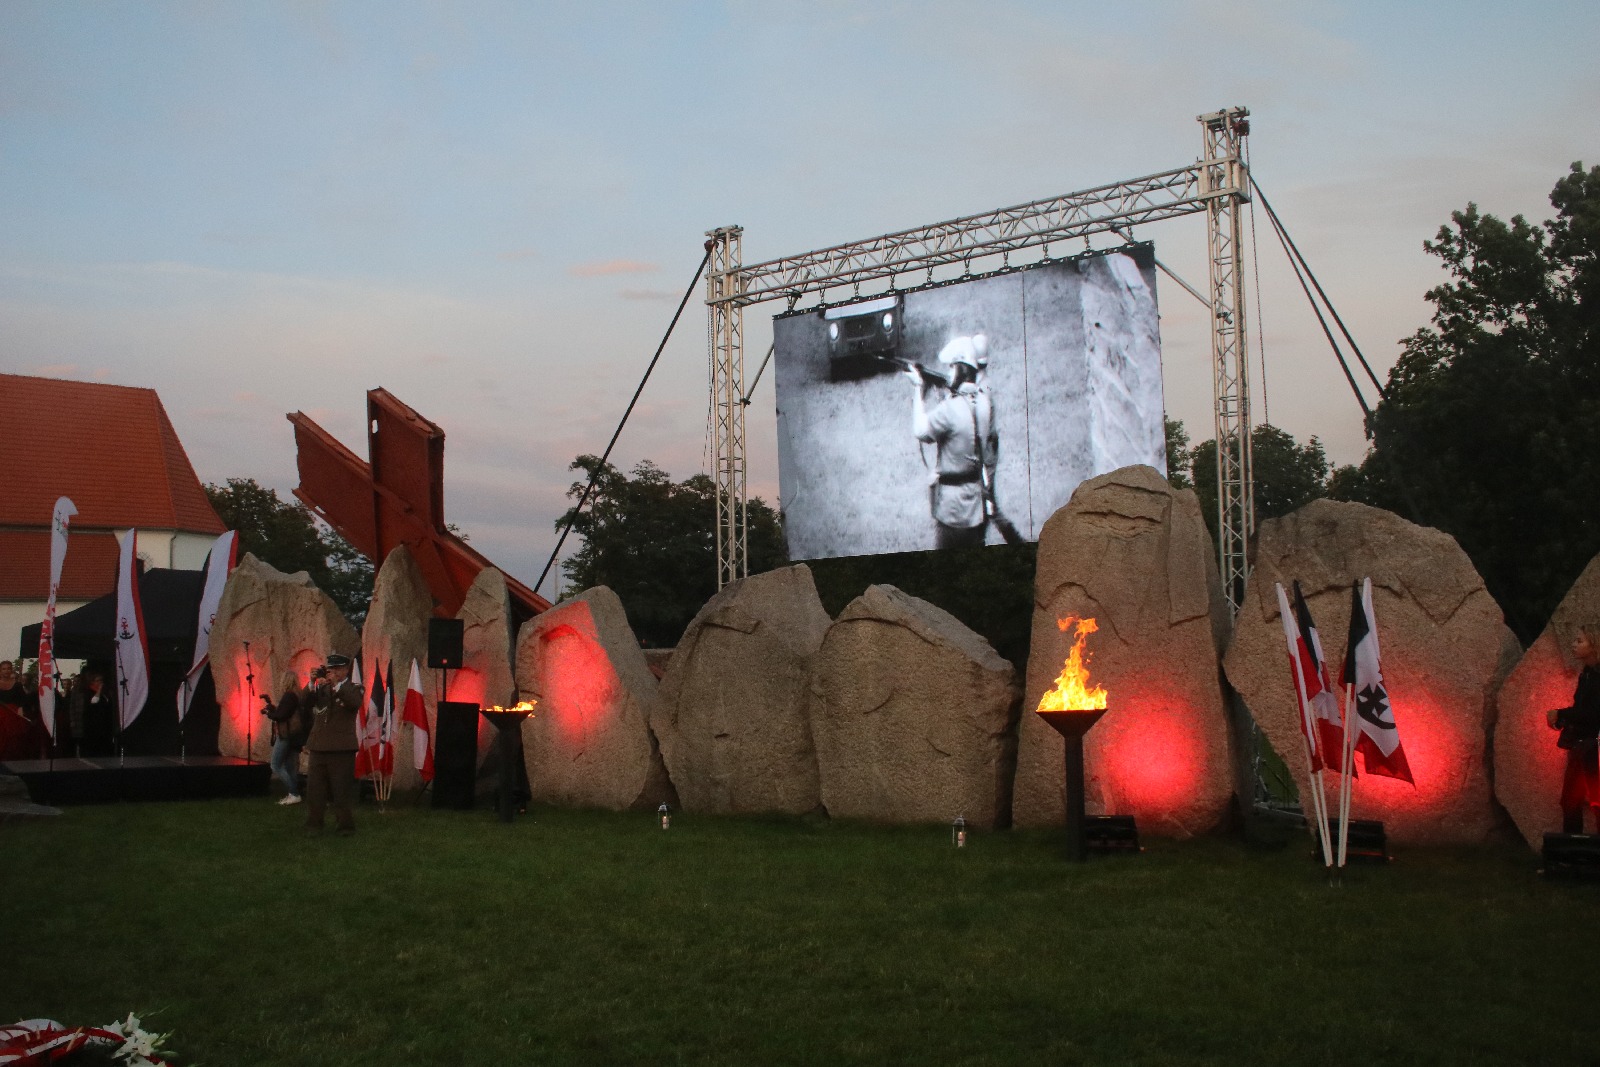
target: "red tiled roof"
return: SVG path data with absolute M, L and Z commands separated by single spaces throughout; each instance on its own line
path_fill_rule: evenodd
M 115 535 L 110 532 L 71 530 L 58 596 L 61 600 L 90 600 L 111 592 L 115 586 L 119 549 Z M 50 533 L 46 529 L 38 531 L 0 530 L 0 600 L 47 600 L 50 548 Z
M 156 392 L 150 389 L 0 373 L 0 519 L 0 525 L 48 530 L 56 498 L 66 494 L 79 510 L 72 527 L 165 529 L 218 534 L 226 529 L 209 502 Z M 66 564 L 71 569 L 76 536 Z

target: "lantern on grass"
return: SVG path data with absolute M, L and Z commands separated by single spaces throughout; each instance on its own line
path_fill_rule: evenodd
M 964 848 L 967 842 L 967 825 L 963 816 L 959 816 L 952 822 L 952 840 L 956 848 Z
M 664 802 L 658 807 L 658 813 L 660 818 L 661 828 L 664 831 L 670 829 L 671 819 L 671 812 L 669 806 Z

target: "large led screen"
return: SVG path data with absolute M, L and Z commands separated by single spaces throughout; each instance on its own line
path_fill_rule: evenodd
M 781 506 L 791 560 L 1036 541 L 1040 527 L 1085 479 L 1137 462 L 1166 471 L 1163 397 L 1153 248 L 1140 244 L 1014 271 L 775 318 Z

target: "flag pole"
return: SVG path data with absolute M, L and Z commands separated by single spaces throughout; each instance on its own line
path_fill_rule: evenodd
M 1321 773 L 1315 767 L 1312 754 L 1310 734 L 1306 731 L 1304 722 L 1308 703 L 1301 665 L 1297 655 L 1290 658 L 1293 665 L 1299 703 L 1299 713 L 1302 719 L 1302 738 L 1309 780 L 1313 788 L 1312 803 L 1317 822 L 1317 834 L 1313 836 L 1320 839 L 1325 867 L 1332 866 L 1333 855 L 1327 816 L 1326 798 Z
M 1346 865 L 1349 815 L 1353 790 L 1353 734 L 1350 710 L 1353 702 L 1353 683 L 1346 683 L 1342 713 L 1343 743 L 1343 763 L 1341 775 L 1340 806 L 1340 831 L 1338 849 L 1338 867 L 1342 868 Z

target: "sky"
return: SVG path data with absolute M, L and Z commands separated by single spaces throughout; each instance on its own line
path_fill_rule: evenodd
M 204 482 L 251 477 L 287 496 L 298 481 L 288 412 L 303 411 L 362 455 L 366 389 L 382 386 L 446 430 L 446 516 L 505 571 L 531 584 L 552 550 L 576 455 L 602 450 L 699 263 L 706 230 L 737 223 L 750 263 L 1185 166 L 1200 155 L 1199 114 L 1238 104 L 1252 111 L 1252 171 L 1380 375 L 1430 314 L 1424 293 L 1445 278 L 1422 244 L 1470 201 L 1496 216 L 1549 217 L 1548 191 L 1573 161 L 1600 161 L 1600 5 L 1588 3 L 1021 2 L 417 2 L 10 0 L 0 6 L 0 369 L 155 388 Z M 1261 213 L 1258 263 L 1247 266 L 1254 418 L 1322 442 L 1335 463 L 1359 462 L 1364 449 L 1359 411 Z M 647 458 L 679 479 L 709 469 L 705 308 L 698 290 L 612 457 L 624 469 Z M 1209 342 L 1204 308 L 1162 278 L 1165 404 L 1197 441 L 1212 436 Z M 777 451 L 770 375 L 757 388 L 747 424 L 750 492 L 777 502 Z M 1195 286 L 1205 286 L 1205 225 L 1192 217 L 1140 228 L 1165 263 Z M 751 374 L 771 339 L 771 303 L 747 310 L 745 345 Z

